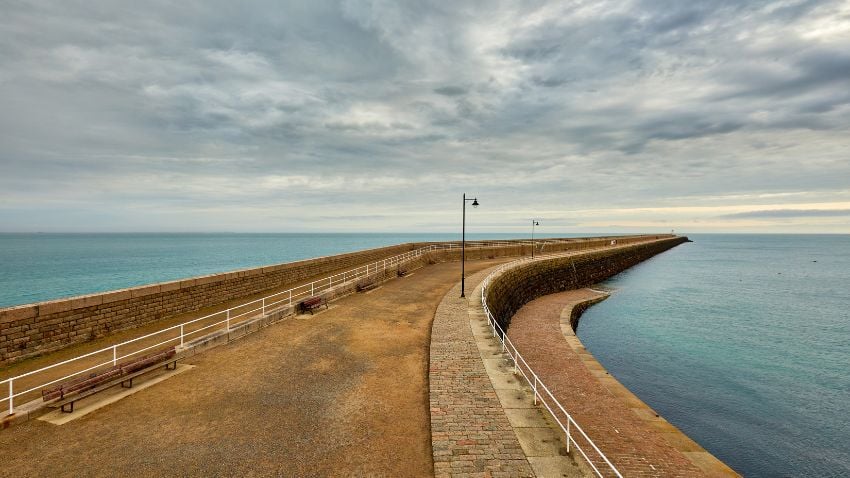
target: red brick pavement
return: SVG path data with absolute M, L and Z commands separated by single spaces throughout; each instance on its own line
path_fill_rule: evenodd
M 569 411 L 584 430 L 625 477 L 697 477 L 706 475 L 651 427 L 641 420 L 622 399 L 615 396 L 583 363 L 579 354 L 570 347 L 561 331 L 560 320 L 561 311 L 567 306 L 599 295 L 585 289 L 544 296 L 527 304 L 512 318 L 508 334 L 517 348 L 565 408 Z
M 468 310 L 470 300 L 481 300 L 472 293 L 472 284 L 478 284 L 487 274 L 479 273 L 467 279 L 467 299 L 459 299 L 460 289 L 458 284 L 445 296 L 438 307 L 433 324 L 430 351 L 430 403 L 434 468 L 436 477 L 529 477 L 534 475 L 500 403 L 483 363 L 469 323 Z

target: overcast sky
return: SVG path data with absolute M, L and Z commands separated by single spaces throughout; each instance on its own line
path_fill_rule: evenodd
M 850 232 L 850 1 L 613 1 L 497 2 L 355 1 L 132 2 L 0 0 L 0 231 L 454 231 L 459 227 L 462 192 L 477 196 L 482 206 L 466 215 L 471 231 L 526 232 L 531 217 L 538 217 L 545 232 L 653 231 Z

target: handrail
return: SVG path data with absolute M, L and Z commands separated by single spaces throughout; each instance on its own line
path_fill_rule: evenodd
M 575 446 L 599 478 L 604 476 L 595 463 L 589 457 L 576 440 L 571 432 L 571 428 L 577 430 L 584 439 L 618 478 L 622 478 L 622 474 L 617 469 L 559 402 L 518 351 L 504 330 L 495 319 L 486 301 L 486 290 L 492 278 L 498 273 L 523 261 L 528 261 L 532 259 L 521 259 L 500 266 L 488 275 L 482 283 L 481 294 L 481 303 L 494 336 L 501 342 L 503 352 L 507 353 L 514 365 L 514 373 L 522 375 L 533 391 L 535 404 L 540 400 L 565 434 L 567 439 L 567 452 L 569 452 L 571 442 Z M 552 254 L 538 256 L 540 259 L 571 255 L 572 253 Z M 557 412 L 559 411 L 565 419 L 565 424 Z M 541 389 L 545 394 L 541 394 Z
M 274 310 L 292 303 L 305 296 L 311 296 L 368 275 L 391 268 L 435 250 L 448 250 L 459 249 L 463 246 L 458 242 L 431 243 L 432 244 L 311 282 L 244 303 L 122 342 L 9 378 L 0 380 L 0 385 L 8 382 L 8 395 L 0 400 L 9 402 L 8 415 L 14 414 L 14 404 L 15 398 L 84 373 L 110 365 L 116 366 L 119 361 L 150 349 L 168 344 L 184 345 L 187 337 L 195 335 L 202 331 L 224 325 L 223 330 L 230 331 L 233 321 L 260 312 L 264 317 L 269 310 Z M 18 392 L 14 391 L 14 382 L 73 362 L 109 352 L 112 356 L 109 360 L 85 367 L 62 377 L 47 381 Z M 572 243 L 606 239 L 606 237 L 524 240 L 466 241 L 466 249 L 531 245 L 543 248 L 549 244 Z M 172 331 L 177 335 L 135 351 L 119 354 L 119 348 Z M 220 315 L 220 320 L 189 331 L 187 327 Z M 238 312 L 249 306 L 253 306 L 250 310 Z

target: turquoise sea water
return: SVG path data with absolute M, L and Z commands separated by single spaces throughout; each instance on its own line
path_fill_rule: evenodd
M 746 476 L 767 477 L 791 476 L 808 477 L 850 477 L 850 236 L 693 235 L 694 243 L 681 245 L 615 277 L 605 284 L 616 290 L 609 299 L 589 309 L 579 323 L 578 334 L 584 344 L 613 375 L 649 405 L 715 455 Z
M 0 307 L 28 303 L 216 273 L 415 241 L 452 241 L 460 239 L 460 234 L 439 233 L 417 234 L 328 234 L 0 234 Z M 467 233 L 467 240 L 517 238 L 516 234 L 489 234 Z M 538 232 L 538 238 L 553 236 Z

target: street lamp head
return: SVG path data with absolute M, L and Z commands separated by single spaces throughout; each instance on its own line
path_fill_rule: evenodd
M 474 207 L 478 207 L 479 205 L 478 200 L 477 202 L 477 198 L 475 198 L 472 203 L 473 208 Z

